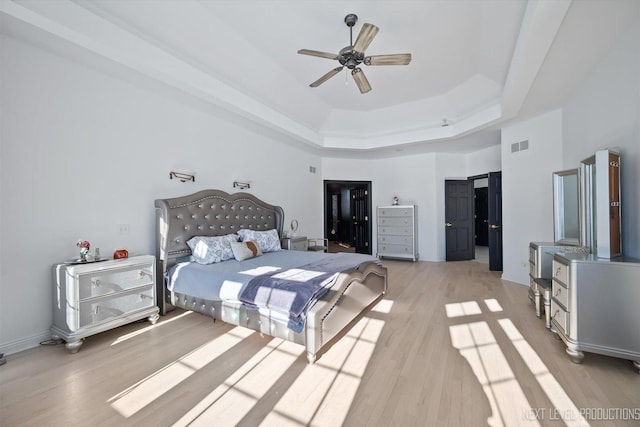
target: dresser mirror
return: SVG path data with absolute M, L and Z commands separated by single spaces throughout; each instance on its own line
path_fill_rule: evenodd
M 564 171 L 554 172 L 553 177 L 554 207 L 554 234 L 556 244 L 565 245 L 580 245 L 581 231 L 579 181 L 579 168 Z

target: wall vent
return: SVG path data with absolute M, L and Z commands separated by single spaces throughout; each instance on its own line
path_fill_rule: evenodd
M 511 144 L 511 152 L 514 153 L 520 151 L 527 150 L 529 147 L 529 141 L 527 140 L 523 140 L 525 141 L 518 142 Z

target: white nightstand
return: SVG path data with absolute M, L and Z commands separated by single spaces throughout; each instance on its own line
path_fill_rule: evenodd
M 283 249 L 303 251 L 307 251 L 308 247 L 308 241 L 306 236 L 294 236 L 290 237 L 282 239 L 282 245 Z
M 84 338 L 146 317 L 154 325 L 159 317 L 155 299 L 155 256 L 144 255 L 121 259 L 79 264 L 71 264 L 63 263 L 54 265 L 54 297 L 52 339 L 62 338 L 67 342 L 65 346 L 71 353 L 76 353 L 82 344 Z

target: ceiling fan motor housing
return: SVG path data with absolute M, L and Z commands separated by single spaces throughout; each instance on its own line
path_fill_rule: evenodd
M 353 69 L 359 65 L 364 59 L 364 54 L 360 52 L 353 50 L 353 46 L 347 46 L 340 50 L 337 58 L 341 65 L 345 66 L 350 69 Z

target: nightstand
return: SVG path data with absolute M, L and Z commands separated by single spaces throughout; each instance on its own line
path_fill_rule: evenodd
M 282 245 L 283 249 L 290 250 L 307 251 L 308 247 L 308 241 L 306 236 L 294 236 L 290 237 L 282 239 Z
M 146 317 L 154 325 L 159 317 L 159 310 L 155 302 L 155 256 L 144 255 L 122 259 L 76 264 L 61 263 L 54 266 L 54 298 L 52 334 L 53 339 L 63 338 L 66 342 L 65 347 L 72 353 L 76 353 L 82 344 L 84 338 Z
M 328 239 L 326 238 L 309 238 L 308 241 L 308 250 L 311 251 L 318 251 L 327 252 L 328 250 Z

